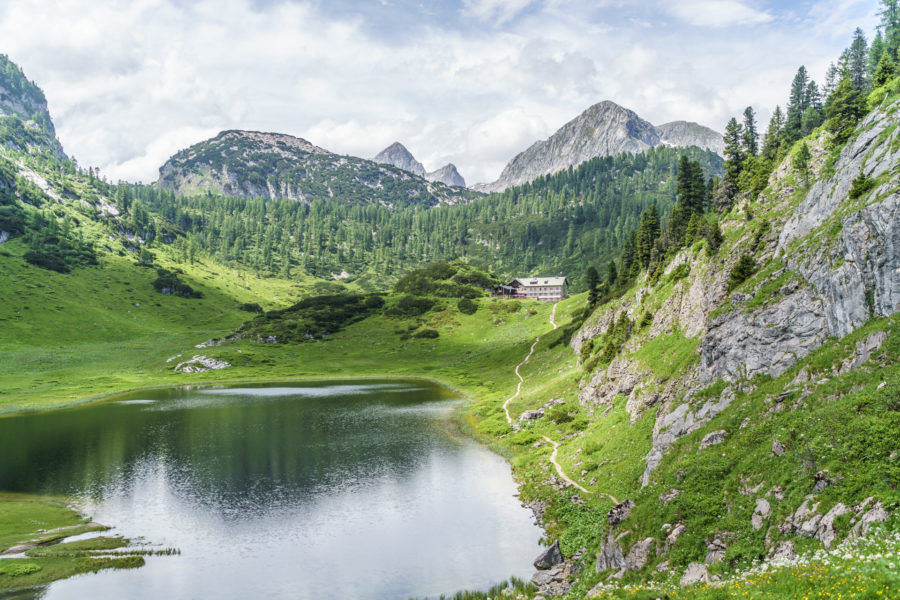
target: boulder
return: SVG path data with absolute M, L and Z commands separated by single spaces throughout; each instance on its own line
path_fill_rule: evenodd
M 708 564 L 711 564 L 723 560 L 727 549 L 727 545 L 724 534 L 716 534 L 714 538 L 706 543 L 707 549 L 708 551 L 704 561 Z
M 667 503 L 674 499 L 677 495 L 681 493 L 681 491 L 673 488 L 666 493 L 660 494 L 659 498 L 661 502 Z
M 830 485 L 831 481 L 828 475 L 827 470 L 823 470 L 818 472 L 814 476 L 814 490 L 818 492 L 823 490 Z
M 686 569 L 680 581 L 681 586 L 687 586 L 702 582 L 709 582 L 708 568 L 706 564 L 698 563 L 690 563 Z
M 568 581 L 570 572 L 567 564 L 561 563 L 547 570 L 543 570 L 536 573 L 531 577 L 531 582 L 540 588 L 541 592 L 550 595 L 561 595 L 568 592 L 570 585 Z
M 699 449 L 702 450 L 711 446 L 719 444 L 723 442 L 728 432 L 724 430 L 718 430 L 708 433 L 701 441 Z
M 661 555 L 667 554 L 674 545 L 677 540 L 686 529 L 684 524 L 679 523 L 674 526 L 667 536 L 662 548 L 659 553 Z
M 793 541 L 781 541 L 772 556 L 772 561 L 782 562 L 786 562 L 794 559 L 796 556 Z
M 599 572 L 611 569 L 617 570 L 625 568 L 625 559 L 621 548 L 618 543 L 613 537 L 611 532 L 607 532 L 601 542 L 601 548 L 598 554 L 595 571 Z
M 756 500 L 756 505 L 751 519 L 751 523 L 754 529 L 758 530 L 762 528 L 765 519 L 769 516 L 771 509 L 770 503 L 766 500 L 761 498 Z
M 607 515 L 607 518 L 610 525 L 614 526 L 622 522 L 627 519 L 635 505 L 633 501 L 629 500 L 625 500 L 611 509 Z
M 842 503 L 837 503 L 821 519 L 815 536 L 821 541 L 826 548 L 830 548 L 839 533 L 834 526 L 834 521 L 837 517 L 849 513 L 850 509 Z
M 625 560 L 625 568 L 630 571 L 636 571 L 642 569 L 646 564 L 654 544 L 654 538 L 648 537 L 635 543 L 631 548 Z
M 545 415 L 543 408 L 537 408 L 539 409 L 524 411 L 519 418 L 520 421 L 537 420 L 543 418 Z
M 537 557 L 533 563 L 535 568 L 539 570 L 546 570 L 565 561 L 561 552 L 558 540 Z
M 778 439 L 774 439 L 772 445 L 772 454 L 776 456 L 780 456 L 784 455 L 786 449 L 784 445 Z
M 854 525 L 853 530 L 854 535 L 865 535 L 874 524 L 883 523 L 887 520 L 889 514 L 883 507 L 881 502 L 877 502 L 873 508 L 863 514 L 859 521 Z

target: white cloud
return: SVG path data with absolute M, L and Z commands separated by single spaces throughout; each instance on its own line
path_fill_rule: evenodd
M 255 0 L 199 0 L 189 3 L 172 0 L 75 0 L 56 4 L 35 0 L 10 0 L 0 4 L 0 48 L 45 90 L 63 147 L 84 165 L 98 166 L 111 179 L 154 181 L 158 168 L 170 155 L 223 129 L 239 128 L 294 134 L 335 152 L 370 157 L 395 140 L 404 143 L 429 170 L 453 161 L 469 182 L 494 180 L 509 159 L 600 100 L 612 99 L 655 123 L 687 118 L 718 129 L 750 103 L 759 108 L 761 122 L 775 103 L 783 103 L 796 66 L 806 64 L 816 78 L 848 42 L 857 17 L 872 10 L 851 0 L 828 0 L 844 16 L 828 24 L 836 32 L 845 25 L 846 35 L 821 33 L 806 12 L 787 20 L 733 1 L 686 0 L 712 23 L 727 22 L 721 7 L 740 7 L 727 18 L 756 20 L 758 27 L 698 31 L 662 18 L 656 0 L 626 3 L 579 0 L 468 0 L 459 11 L 422 23 L 420 27 L 374 32 L 365 17 L 328 14 L 326 4 L 283 1 L 264 6 Z M 383 10 L 407 10 L 399 2 Z
M 773 20 L 773 15 L 765 11 L 761 11 L 736 0 L 677 0 L 676 2 L 664 1 L 665 9 L 678 18 L 692 25 L 703 27 L 724 27 L 742 25 L 755 25 L 767 23 Z

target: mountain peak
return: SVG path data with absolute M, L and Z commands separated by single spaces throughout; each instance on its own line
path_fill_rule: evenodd
M 698 124 L 678 121 L 658 127 L 643 119 L 633 111 L 607 99 L 589 107 L 578 116 L 564 125 L 547 139 L 535 143 L 508 163 L 496 182 L 473 186 L 476 190 L 486 192 L 499 192 L 509 187 L 526 183 L 539 177 L 573 167 L 599 156 L 613 155 L 625 152 L 638 153 L 659 145 L 678 146 L 696 146 L 720 152 L 722 147 L 721 134 Z
M 425 174 L 425 178 L 430 181 L 443 183 L 448 186 L 465 187 L 466 185 L 464 178 L 459 173 L 456 167 L 453 163 L 449 163 L 435 171 L 431 172 Z
M 419 162 L 413 156 L 404 145 L 399 142 L 395 142 L 377 154 L 372 160 L 377 163 L 390 165 L 401 169 L 419 176 L 424 177 L 426 173 L 424 166 Z

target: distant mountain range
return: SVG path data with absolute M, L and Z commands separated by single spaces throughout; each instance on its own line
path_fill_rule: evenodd
M 412 173 L 433 182 L 440 182 L 449 186 L 466 187 L 466 182 L 451 162 L 433 172 L 427 172 L 422 164 L 414 158 L 407 148 L 399 142 L 395 142 L 377 154 L 372 160 L 377 163 L 391 165 Z
M 389 205 L 425 204 L 454 204 L 477 195 L 463 187 L 451 187 L 439 181 L 431 181 L 410 171 L 355 157 L 335 154 L 303 139 L 284 134 L 230 130 L 176 153 L 160 169 L 159 186 L 179 194 L 212 192 L 243 197 L 286 198 L 301 201 L 337 197 L 347 204 L 362 204 L 374 202 Z M 416 168 L 411 162 L 407 167 Z
M 484 192 L 499 192 L 509 187 L 529 182 L 540 176 L 550 174 L 578 165 L 598 156 L 614 155 L 624 152 L 639 153 L 656 146 L 686 147 L 693 146 L 711 150 L 721 154 L 723 150 L 722 134 L 696 123 L 678 121 L 656 126 L 641 118 L 637 114 L 610 101 L 605 101 L 594 105 L 566 124 L 546 140 L 537 142 L 511 160 L 503 170 L 498 180 L 485 184 L 477 184 L 472 188 Z

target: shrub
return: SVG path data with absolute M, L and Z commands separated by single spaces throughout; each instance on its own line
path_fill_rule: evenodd
M 439 337 L 439 331 L 432 329 L 423 329 L 413 335 L 413 337 L 418 338 L 433 339 Z
M 159 292 L 165 295 L 176 295 L 188 298 L 203 298 L 202 292 L 195 290 L 180 280 L 176 274 L 165 269 L 157 269 L 157 278 L 153 283 L 154 288 Z
M 739 286 L 750 277 L 752 276 L 755 271 L 757 266 L 755 260 L 749 255 L 742 255 L 739 260 L 731 271 L 727 285 L 727 291 L 730 292 Z
M 258 314 L 262 314 L 264 312 L 262 308 L 259 304 L 255 303 L 244 303 L 239 305 L 239 309 L 244 311 Z
M 676 282 L 687 277 L 690 273 L 690 265 L 687 263 L 681 263 L 670 272 L 669 278 L 671 282 Z
M 460 312 L 467 315 L 471 315 L 475 313 L 478 307 L 476 303 L 472 300 L 468 298 L 462 298 L 458 303 L 457 307 Z
M 876 186 L 876 182 L 861 172 L 852 182 L 851 188 L 849 194 L 850 199 L 857 199 L 872 190 Z
M 561 424 L 571 422 L 574 420 L 574 416 L 569 415 L 569 408 L 564 404 L 559 404 L 552 408 L 549 413 L 549 418 L 556 424 Z
M 393 305 L 384 310 L 386 316 L 398 318 L 419 316 L 431 309 L 435 302 L 431 299 L 418 297 L 410 295 L 404 295 Z

